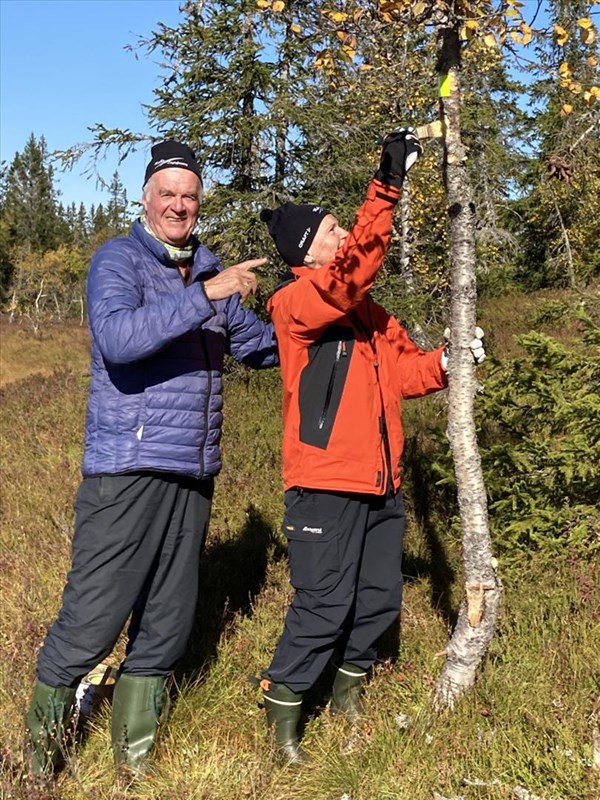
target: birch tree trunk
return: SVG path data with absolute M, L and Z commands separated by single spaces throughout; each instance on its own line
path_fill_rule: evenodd
M 440 108 L 445 129 L 444 158 L 443 167 L 447 193 L 451 232 L 451 336 L 449 362 L 448 427 L 447 432 L 453 456 L 457 485 L 457 496 L 461 521 L 466 598 L 461 605 L 457 624 L 446 650 L 447 658 L 436 687 L 435 708 L 452 708 L 459 697 L 474 684 L 477 669 L 495 632 L 502 593 L 502 585 L 496 573 L 496 562 L 493 556 L 488 524 L 486 494 L 476 436 L 473 409 L 477 385 L 472 354 L 469 345 L 474 336 L 476 321 L 475 236 L 475 211 L 470 180 L 465 166 L 466 152 L 461 140 L 460 127 L 460 43 L 455 27 L 448 25 L 438 27 L 440 90 Z

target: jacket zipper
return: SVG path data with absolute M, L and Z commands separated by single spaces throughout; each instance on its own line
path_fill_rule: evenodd
M 212 389 L 212 373 L 210 368 L 210 364 L 208 350 L 204 337 L 201 335 L 201 345 L 205 359 L 206 365 L 207 384 L 206 401 L 204 408 L 204 438 L 201 444 L 199 466 L 200 464 L 200 478 L 204 478 L 204 455 L 206 443 L 209 435 L 210 409 L 210 404 Z
M 318 422 L 318 427 L 320 431 L 322 429 L 326 420 L 332 397 L 335 380 L 336 375 L 340 359 L 347 356 L 347 349 L 344 341 L 340 340 L 337 347 L 336 356 L 332 369 L 327 389 L 324 406 Z
M 375 368 L 379 387 L 382 406 L 382 412 L 380 418 L 380 429 L 384 447 L 385 457 L 388 473 L 388 478 L 390 482 L 392 479 L 392 467 L 390 446 L 384 407 L 383 402 L 383 393 L 381 389 L 381 384 L 379 378 L 379 364 L 377 360 L 375 362 Z

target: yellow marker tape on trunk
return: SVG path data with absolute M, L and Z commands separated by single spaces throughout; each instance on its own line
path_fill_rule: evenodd
M 451 87 L 450 76 L 449 74 L 439 75 L 439 97 L 449 97 Z

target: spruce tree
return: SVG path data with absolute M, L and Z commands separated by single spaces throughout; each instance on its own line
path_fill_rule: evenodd
M 107 223 L 107 237 L 112 237 L 122 235 L 128 231 L 130 223 L 128 215 L 128 203 L 126 190 L 120 178 L 118 171 L 114 172 L 109 188 L 109 198 L 106 209 Z
M 54 186 L 54 176 L 52 167 L 49 163 L 46 141 L 42 135 L 38 141 L 32 132 L 22 153 L 17 153 L 8 169 L 2 211 L 2 215 L 8 228 L 10 245 L 28 248 L 32 251 L 42 253 L 54 248 L 60 243 L 64 230 L 60 220 L 57 198 L 58 194 Z
M 586 0 L 552 0 L 547 5 L 553 26 L 552 35 L 540 36 L 536 45 L 536 66 L 531 68 L 534 79 L 532 95 L 535 106 L 535 133 L 538 147 L 523 181 L 523 199 L 515 205 L 520 223 L 521 245 L 518 266 L 520 279 L 527 288 L 581 285 L 600 275 L 600 246 L 597 221 L 600 216 L 600 123 L 597 96 L 589 91 L 598 83 L 597 41 L 594 36 L 586 36 L 587 28 L 578 26 L 580 21 L 589 20 L 592 4 Z
M 260 208 L 298 196 L 305 182 L 302 158 L 313 144 L 309 130 L 323 124 L 324 108 L 319 116 L 318 102 L 325 94 L 315 88 L 315 73 L 309 68 L 319 49 L 319 9 L 305 0 L 282 4 L 258 3 L 254 0 L 222 0 L 212 4 L 186 3 L 182 6 L 183 21 L 174 29 L 162 24 L 144 44 L 151 52 L 160 50 L 166 70 L 154 104 L 149 107 L 149 120 L 159 136 L 179 138 L 192 145 L 203 165 L 207 194 L 200 214 L 200 238 L 229 262 L 272 251 L 265 227 L 258 219 Z
M 6 213 L 6 195 L 7 169 L 4 161 L 0 166 L 0 302 L 4 302 L 8 290 L 13 272 L 13 266 L 10 254 L 10 228 Z

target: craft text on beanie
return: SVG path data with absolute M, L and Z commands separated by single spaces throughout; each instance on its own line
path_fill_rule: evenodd
M 177 168 L 189 170 L 193 172 L 202 180 L 202 175 L 194 153 L 188 145 L 172 140 L 168 140 L 155 144 L 151 149 L 151 160 L 146 169 L 144 180 L 144 186 L 152 175 L 161 170 L 168 168 Z
M 301 266 L 322 221 L 330 212 L 318 205 L 304 204 L 295 204 L 291 202 L 287 202 L 275 209 L 262 209 L 260 219 L 268 224 L 268 230 L 280 255 L 289 266 Z

